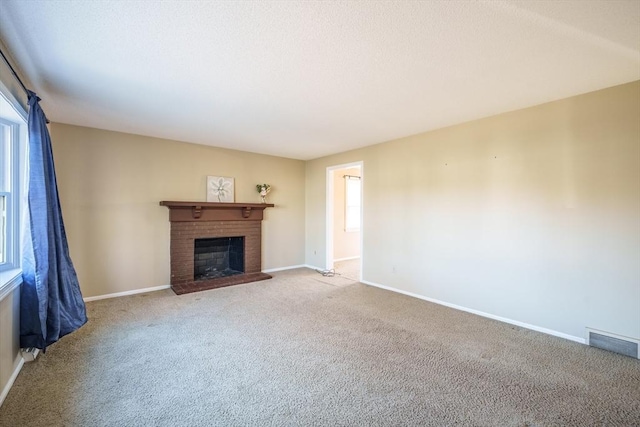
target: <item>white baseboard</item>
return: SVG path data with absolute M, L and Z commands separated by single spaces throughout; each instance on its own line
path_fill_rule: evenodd
M 162 286 L 152 287 L 133 290 L 115 293 L 96 296 L 83 298 L 84 301 L 87 302 L 99 300 L 119 297 L 132 295 L 137 294 L 157 291 L 166 289 L 170 288 L 170 285 L 164 285 Z
M 361 282 L 365 284 L 405 295 L 423 300 L 451 308 L 462 311 L 499 321 L 539 332 L 577 342 L 583 344 L 587 344 L 585 339 L 542 327 L 498 316 L 480 311 L 449 303 L 417 294 L 368 281 L 362 280 Z
M 0 395 L 0 406 L 2 405 L 10 390 L 22 368 L 24 364 L 24 360 L 21 356 L 19 362 L 19 363 L 3 389 L 1 394 Z
M 349 257 L 334 259 L 334 262 L 346 261 L 351 260 L 358 259 L 361 257 L 359 256 L 352 256 L 354 257 Z
M 280 271 L 289 270 L 294 269 L 307 267 L 303 264 L 300 265 L 296 265 L 283 267 L 268 269 L 261 271 L 264 273 L 268 273 Z

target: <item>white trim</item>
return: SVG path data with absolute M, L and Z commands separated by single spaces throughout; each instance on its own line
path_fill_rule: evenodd
M 303 264 L 299 264 L 301 265 L 296 265 L 283 267 L 268 269 L 261 271 L 264 273 L 268 273 L 281 271 L 294 269 L 303 268 L 307 266 Z
M 8 166 L 10 174 L 9 185 L 0 194 L 5 197 L 6 208 L 5 213 L 5 227 L 6 249 L 5 258 L 0 265 L 0 270 L 5 271 L 20 268 L 21 255 L 21 221 L 22 205 L 21 188 L 23 168 L 21 157 L 22 145 L 27 143 L 26 123 L 19 115 L 13 116 L 9 114 L 12 106 L 4 95 L 0 92 L 0 105 L 4 106 L 6 101 L 8 108 L 1 108 L 0 126 L 8 129 L 8 137 L 2 144 L 1 150 L 8 146 L 9 157 L 5 158 L 6 163 L 2 167 Z
M 495 320 L 514 325 L 539 332 L 573 341 L 582 344 L 587 344 L 585 339 L 542 327 L 498 316 L 480 311 L 449 303 L 417 294 L 368 281 L 361 280 L 359 281 L 365 284 L 409 296 L 444 306 Z
M 1 301 L 18 287 L 22 284 L 22 271 L 19 269 L 13 269 L 0 272 L 0 301 Z
M 326 190 L 325 235 L 325 268 L 328 270 L 333 268 L 334 242 L 334 223 L 333 218 L 334 212 L 334 171 L 340 169 L 340 166 L 331 166 L 326 168 Z
M 170 288 L 170 285 L 164 285 L 162 286 L 152 287 L 133 290 L 115 293 L 96 296 L 83 298 L 84 301 L 87 302 L 99 300 L 119 297 L 126 296 L 143 293 L 152 292 L 166 289 Z
M 24 360 L 21 356 L 16 368 L 6 384 L 0 395 L 0 407 L 3 403 L 15 381 L 21 370 L 24 364 Z
M 361 257 L 359 256 L 355 256 L 351 257 L 348 257 L 336 259 L 334 259 L 334 262 L 346 261 L 351 260 L 358 259 Z

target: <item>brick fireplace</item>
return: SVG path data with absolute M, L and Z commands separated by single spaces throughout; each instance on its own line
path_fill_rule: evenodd
M 160 205 L 168 207 L 170 211 L 169 219 L 171 223 L 170 252 L 171 272 L 171 288 L 177 294 L 182 294 L 268 279 L 270 275 L 261 272 L 261 226 L 264 208 L 275 206 L 271 204 L 181 202 L 161 201 Z M 205 247 L 221 248 L 228 239 L 229 245 L 234 241 L 235 248 L 227 256 L 235 261 L 233 269 L 223 255 L 202 256 Z M 207 271 L 220 271 L 220 274 L 200 274 L 199 272 L 211 258 Z M 224 268 L 234 272 L 225 275 Z

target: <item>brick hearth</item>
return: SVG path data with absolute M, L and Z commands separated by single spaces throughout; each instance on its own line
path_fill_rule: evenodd
M 261 224 L 264 208 L 274 206 L 270 204 L 211 203 L 191 202 L 172 202 L 164 201 L 159 203 L 170 208 L 171 234 L 170 244 L 171 274 L 171 287 L 176 294 L 181 294 L 268 279 L 270 275 L 261 272 Z M 194 252 L 195 238 L 244 237 L 244 261 L 245 269 L 244 274 L 212 279 L 194 280 Z

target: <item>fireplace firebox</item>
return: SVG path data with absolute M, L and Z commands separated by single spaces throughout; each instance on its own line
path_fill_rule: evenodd
M 195 239 L 194 256 L 194 280 L 203 280 L 220 278 L 244 273 L 244 236 L 238 237 L 209 238 L 199 239 Z

